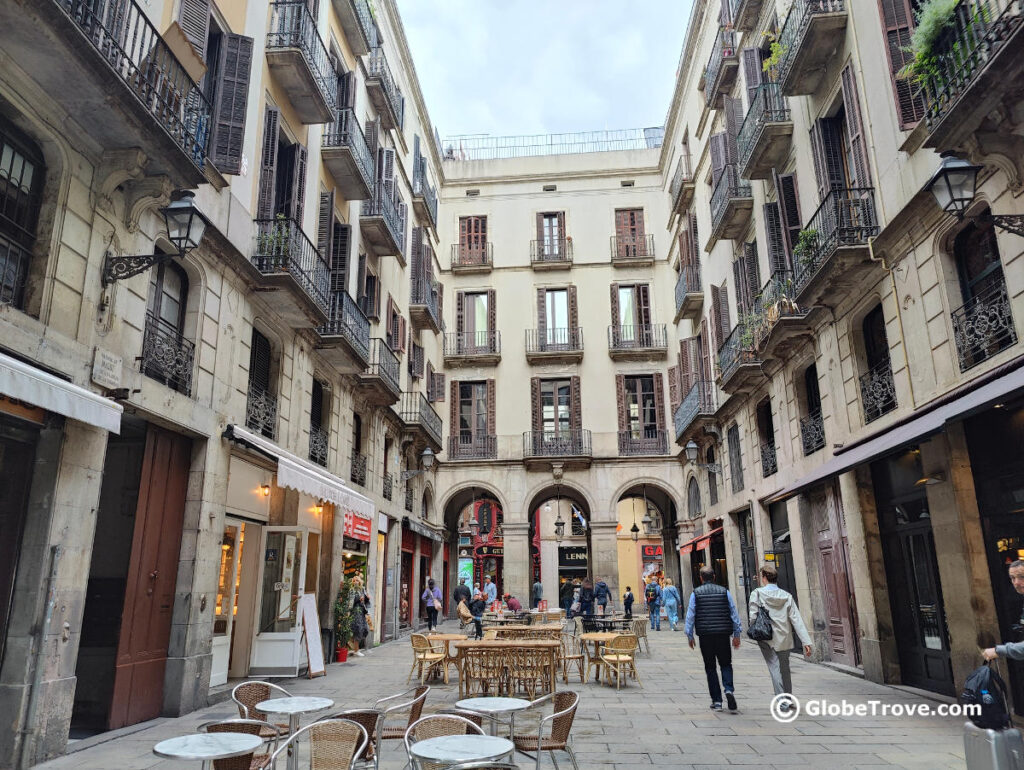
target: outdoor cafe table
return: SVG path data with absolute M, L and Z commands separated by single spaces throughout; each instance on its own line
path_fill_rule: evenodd
M 153 746 L 153 753 L 160 757 L 181 760 L 202 760 L 202 768 L 208 768 L 211 761 L 242 756 L 253 753 L 263 742 L 259 736 L 250 734 L 225 732 L 226 733 L 197 733 L 164 740 Z
M 468 639 L 467 635 L 463 634 L 432 633 L 427 635 L 428 641 L 435 642 L 444 642 L 445 666 L 456 663 L 456 668 L 458 668 L 455 656 L 450 653 L 449 644 L 453 641 L 460 641 Z
M 556 676 L 561 645 L 560 640 L 508 640 L 487 639 L 483 640 L 472 640 L 458 641 L 454 644 L 460 659 L 464 650 L 479 649 L 491 650 L 497 655 L 504 651 L 515 649 L 535 649 L 548 650 L 550 654 L 549 667 L 549 692 L 554 692 L 556 687 Z M 460 689 L 464 680 L 462 664 L 459 660 Z
M 592 664 L 597 668 L 597 675 L 594 681 L 600 681 L 600 671 L 602 663 L 599 652 L 600 646 L 621 635 L 619 633 L 607 632 L 591 632 L 580 635 L 580 639 L 584 641 L 592 644 L 592 652 L 588 650 L 588 664 L 587 669 L 589 675 L 589 669 Z
M 334 706 L 334 701 L 328 698 L 307 696 L 286 697 L 274 698 L 259 702 L 255 707 L 256 711 L 269 714 L 287 714 L 289 718 L 289 735 L 294 734 L 299 728 L 299 719 L 301 714 L 320 711 Z M 289 745 L 287 770 L 298 770 L 298 753 Z
M 530 707 L 531 702 L 524 699 L 508 697 L 473 697 L 460 700 L 455 703 L 457 708 L 486 715 L 491 723 L 491 734 L 495 736 L 497 722 L 494 715 L 521 711 Z
M 499 761 L 511 756 L 514 750 L 514 744 L 509 740 L 493 736 L 467 734 L 435 737 L 416 742 L 410 746 L 409 751 L 416 758 L 443 766 L 447 766 L 467 762 Z

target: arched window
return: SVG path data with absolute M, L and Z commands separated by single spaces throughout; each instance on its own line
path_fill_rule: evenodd
M 24 298 L 24 289 L 35 238 L 42 197 L 42 187 L 45 171 L 42 154 L 36 145 L 7 122 L 0 119 L 0 304 L 10 304 L 22 309 Z
M 251 341 L 249 375 L 249 386 L 247 406 L 247 427 L 271 439 L 276 438 L 277 400 L 271 391 L 272 348 L 269 339 L 254 328 Z
M 702 513 L 701 498 L 698 482 L 695 478 L 691 477 L 688 484 L 687 491 L 687 500 L 688 514 L 690 518 L 696 518 L 700 517 Z
M 161 262 L 151 270 L 142 357 L 143 373 L 186 395 L 190 394 L 194 353 L 194 344 L 184 336 L 185 315 L 189 284 L 185 271 L 171 260 Z
M 882 306 L 878 304 L 865 317 L 862 324 L 864 355 L 867 370 L 860 376 L 860 381 L 865 423 L 869 423 L 896 408 L 897 404 Z

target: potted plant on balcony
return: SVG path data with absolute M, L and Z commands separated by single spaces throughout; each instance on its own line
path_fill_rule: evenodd
M 348 644 L 352 637 L 353 607 L 352 597 L 353 583 L 352 578 L 343 578 L 334 605 L 334 624 L 336 647 L 336 662 L 346 662 L 348 654 Z
M 763 35 L 769 39 L 769 55 L 762 61 L 762 71 L 768 75 L 771 82 L 777 82 L 778 78 L 780 64 L 787 51 L 787 47 L 782 44 L 774 33 L 767 32 Z
M 912 60 L 900 70 L 899 76 L 923 87 L 929 79 L 939 77 L 940 73 L 937 57 L 935 53 L 935 45 L 944 30 L 952 23 L 958 0 L 927 0 L 920 6 L 915 22 L 915 27 L 911 37 L 911 45 L 903 50 L 912 55 Z
M 257 253 L 261 255 L 274 256 L 287 254 L 287 246 L 290 236 L 289 221 L 283 213 L 278 213 L 275 217 L 273 223 L 264 231 L 259 232 L 257 236 Z
M 808 268 L 813 263 L 815 253 L 818 247 L 818 233 L 817 229 L 803 229 L 799 232 L 797 242 L 793 248 L 793 255 L 794 259 L 801 268 Z

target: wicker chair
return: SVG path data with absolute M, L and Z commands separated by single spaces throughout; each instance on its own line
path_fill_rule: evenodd
M 525 716 L 533 710 L 541 707 L 550 701 L 553 705 L 553 713 L 540 719 L 537 732 L 533 734 L 513 735 L 513 742 L 517 751 L 535 760 L 537 770 L 541 767 L 541 752 L 548 752 L 557 768 L 554 752 L 563 751 L 568 755 L 575 770 L 579 770 L 570 742 L 570 733 L 579 701 L 579 694 L 571 691 L 559 691 L 532 702 L 529 708 L 519 712 L 520 722 L 526 721 Z M 546 726 L 550 722 L 550 730 L 545 734 Z M 535 756 L 530 753 L 535 751 Z
M 267 753 L 258 753 L 253 752 L 241 756 L 217 760 L 213 760 L 213 770 L 261 770 L 269 766 L 271 756 L 277 747 L 278 741 L 286 732 L 261 720 L 247 719 L 242 718 L 208 722 L 198 726 L 197 731 L 211 733 L 243 733 L 263 737 L 263 731 L 269 728 L 274 733 L 270 740 Z
M 407 683 L 411 678 L 414 671 L 419 667 L 419 676 L 421 686 L 432 672 L 439 668 L 443 669 L 444 682 L 448 684 L 448 671 L 445 662 L 446 658 L 444 644 L 436 645 L 432 644 L 424 634 L 411 634 L 411 641 L 413 656 L 413 663 L 407 678 Z
M 552 654 L 550 650 L 525 647 L 519 647 L 508 650 L 506 659 L 508 691 L 511 696 L 520 691 L 528 695 L 531 699 L 536 698 L 538 691 L 542 693 L 550 691 Z
M 391 696 L 376 701 L 372 708 L 382 713 L 376 737 L 375 753 L 379 756 L 381 749 L 381 741 L 386 740 L 403 740 L 407 729 L 421 717 L 426 698 L 431 688 L 425 685 Z M 401 713 L 408 710 L 408 718 L 402 725 L 388 726 L 389 718 Z
M 414 770 L 438 770 L 448 765 L 421 760 L 415 757 L 412 752 L 412 746 L 419 741 L 444 736 L 474 734 L 484 735 L 483 729 L 468 719 L 456 715 L 446 714 L 444 715 L 433 715 L 421 718 L 409 726 L 405 734 L 404 739 L 410 767 Z
M 498 695 L 504 692 L 507 686 L 507 675 L 505 650 L 482 648 L 462 648 L 460 658 L 461 663 L 459 680 L 460 698 L 468 697 L 478 692 L 483 695 Z
M 256 704 L 274 697 L 291 697 L 290 693 L 283 688 L 270 682 L 260 681 L 248 681 L 238 685 L 232 690 L 231 697 L 236 704 L 241 718 L 257 720 L 268 724 L 267 728 L 260 733 L 260 737 L 267 738 L 277 737 L 282 730 L 287 734 L 290 729 L 289 724 L 285 723 L 270 724 L 266 714 L 255 709 Z
M 614 671 L 617 691 L 620 687 L 621 681 L 627 674 L 631 674 L 642 689 L 642 684 L 639 679 L 635 663 L 635 656 L 639 646 L 639 638 L 632 634 L 624 634 L 615 637 L 601 647 L 600 655 L 609 684 Z
M 636 636 L 639 641 L 642 641 L 648 655 L 650 654 L 649 648 L 648 631 L 648 627 L 649 619 L 645 617 L 641 618 L 634 618 L 632 625 L 632 633 Z
M 440 708 L 437 713 L 443 715 L 452 715 L 464 718 L 472 722 L 479 727 L 483 728 L 483 722 L 485 715 L 481 713 L 453 707 Z
M 351 720 L 345 719 L 326 719 L 315 722 L 297 731 L 279 748 L 269 757 L 272 766 L 291 749 L 297 752 L 299 742 L 308 738 L 310 744 L 309 761 L 310 770 L 347 770 L 356 758 L 363 754 L 369 741 L 368 733 L 363 726 Z
M 584 633 L 583 622 L 582 618 L 581 619 L 579 616 L 572 618 L 574 629 L 574 635 L 578 637 Z
M 378 749 L 378 735 L 380 731 L 380 725 L 383 720 L 383 712 L 376 709 L 351 709 L 334 714 L 324 719 L 338 719 L 349 720 L 361 725 L 366 731 L 369 739 L 362 753 L 352 761 L 352 768 L 367 768 L 372 767 L 376 770 L 379 768 L 380 755 Z
M 581 683 L 585 682 L 584 671 L 584 666 L 585 654 L 580 640 L 575 636 L 571 634 L 562 632 L 561 637 L 561 644 L 560 659 L 562 670 L 562 674 L 564 683 L 568 684 L 569 670 L 570 666 L 576 666 L 580 677 Z

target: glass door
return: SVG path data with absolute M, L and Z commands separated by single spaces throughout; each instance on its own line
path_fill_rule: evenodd
M 238 593 L 241 575 L 240 566 L 245 534 L 245 523 L 236 520 L 226 519 L 221 547 L 218 574 L 218 586 L 214 614 L 212 654 L 211 686 L 216 686 L 227 682 L 230 663 L 231 642 L 234 630 L 234 624 L 238 603 Z
M 261 568 L 254 640 L 250 670 L 251 675 L 296 676 L 301 663 L 300 652 L 302 632 L 302 621 L 298 609 L 299 598 L 305 593 L 306 558 L 309 533 L 305 527 L 266 527 L 263 531 Z

